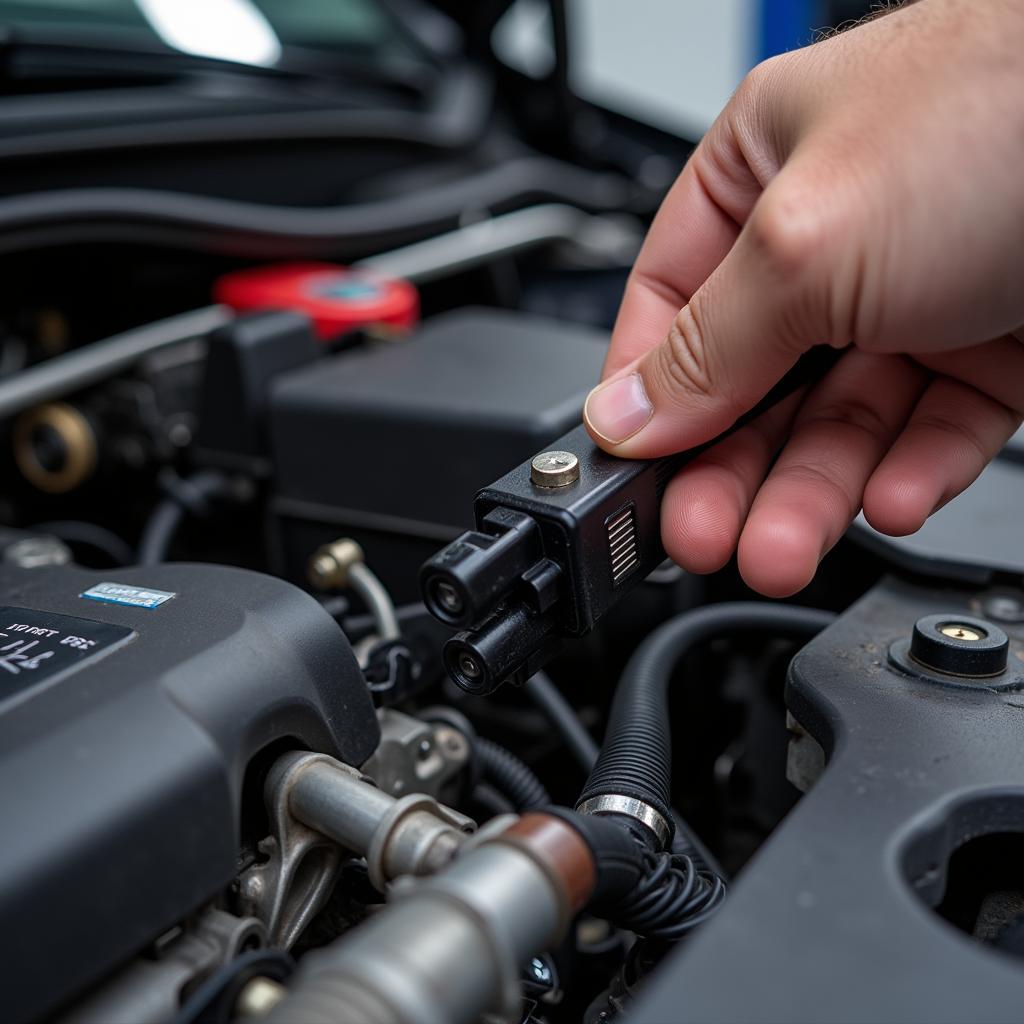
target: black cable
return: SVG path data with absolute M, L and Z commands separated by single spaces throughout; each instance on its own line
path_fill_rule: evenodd
M 596 876 L 589 907 L 590 912 L 624 929 L 649 938 L 676 942 L 715 911 L 725 897 L 726 888 L 722 876 L 695 857 L 675 851 L 656 851 L 634 834 L 620 815 L 587 815 L 555 807 L 546 812 L 560 818 L 575 828 L 592 853 Z
M 685 612 L 660 626 L 645 639 L 629 660 L 616 691 L 601 752 L 577 804 L 601 795 L 621 795 L 640 799 L 670 820 L 671 744 L 668 707 L 668 687 L 679 659 L 697 644 L 725 634 L 741 634 L 756 631 L 811 637 L 834 621 L 835 614 L 819 609 L 764 602 L 736 602 L 711 605 Z
M 0 253 L 40 245 L 87 239 L 132 237 L 134 241 L 176 245 L 254 258 L 352 254 L 381 249 L 394 238 L 408 240 L 445 226 L 454 226 L 465 211 L 505 209 L 542 200 L 563 201 L 589 210 L 621 210 L 640 189 L 621 175 L 591 171 L 544 156 L 530 155 L 508 160 L 460 179 L 386 199 L 329 207 L 309 208 L 247 202 L 156 189 L 111 187 L 48 190 L 0 199 Z
M 158 564 L 165 561 L 171 544 L 185 515 L 184 510 L 178 503 L 170 499 L 164 499 L 155 508 L 145 526 L 140 541 L 137 561 L 139 565 L 147 566 Z
M 643 871 L 635 888 L 610 917 L 617 926 L 647 937 L 675 943 L 714 913 L 725 897 L 727 887 L 716 873 L 684 854 L 642 849 Z
M 526 682 L 522 689 L 548 719 L 552 726 L 558 731 L 569 750 L 587 774 L 592 770 L 599 754 L 599 746 L 590 734 L 569 702 L 546 673 L 538 672 Z
M 98 524 L 84 521 L 67 520 L 46 522 L 34 525 L 27 529 L 31 532 L 52 535 L 72 545 L 81 545 L 89 547 L 106 555 L 114 566 L 123 566 L 132 564 L 135 560 L 134 552 L 129 544 L 112 531 Z
M 482 781 L 487 782 L 512 803 L 516 811 L 521 813 L 549 806 L 552 800 L 546 789 L 531 769 L 510 751 L 488 739 L 477 737 L 475 745 L 475 751 L 481 770 Z
M 143 530 L 138 549 L 138 564 L 146 566 L 158 564 L 164 561 L 176 534 L 187 513 L 196 516 L 206 516 L 210 510 L 209 499 L 225 493 L 229 484 L 222 473 L 212 470 L 204 470 L 184 479 L 172 473 L 161 478 L 161 483 L 167 493 L 166 497 L 156 506 Z
M 492 817 L 515 813 L 515 808 L 509 800 L 490 784 L 485 782 L 478 782 L 471 791 L 471 801 Z
M 585 772 L 589 774 L 597 761 L 600 749 L 569 702 L 546 673 L 538 671 L 522 688 L 559 732 L 568 747 Z M 672 843 L 672 852 L 690 857 L 697 865 L 707 867 L 721 878 L 725 878 L 725 874 L 715 857 L 675 810 L 671 813 L 675 826 Z
M 227 1024 L 235 1019 L 234 1004 L 244 985 L 255 976 L 267 977 L 274 981 L 283 982 L 293 973 L 295 965 L 291 956 L 279 949 L 258 949 L 243 953 L 224 964 L 204 980 L 188 997 L 171 1020 L 171 1024 Z
M 688 856 L 700 868 L 706 868 L 725 882 L 728 882 L 728 876 L 719 861 L 702 840 L 683 818 L 678 811 L 672 808 L 672 818 L 674 829 L 671 844 L 671 853 Z

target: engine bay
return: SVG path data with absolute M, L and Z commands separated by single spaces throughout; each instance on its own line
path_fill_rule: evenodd
M 47 34 L 10 43 L 14 80 L 0 107 L 0 258 L 6 283 L 0 314 L 0 708 L 2 988 L 6 1020 L 21 1022 L 407 1021 L 422 1022 L 1014 1020 L 1024 997 L 1024 545 L 1024 437 L 1019 433 L 974 485 L 909 538 L 886 538 L 858 519 L 795 603 L 759 600 L 732 566 L 703 578 L 665 561 L 657 529 L 662 470 L 601 455 L 579 426 L 585 396 L 599 376 L 619 297 L 649 220 L 690 148 L 680 140 L 485 60 L 475 40 L 430 36 L 430 12 L 395 52 L 360 51 L 346 76 L 295 64 L 272 74 L 90 42 L 66 71 L 68 42 Z

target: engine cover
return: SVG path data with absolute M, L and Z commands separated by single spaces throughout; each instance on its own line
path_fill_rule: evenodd
M 359 765 L 374 751 L 379 733 L 373 707 L 354 655 L 339 627 L 314 599 L 288 583 L 248 571 L 217 566 L 178 564 L 103 572 L 66 567 L 26 570 L 0 566 L 0 775 L 4 792 L 3 841 L 0 845 L 0 958 L 4 974 L 5 1019 L 35 1018 L 55 1008 L 222 890 L 237 874 L 243 780 L 252 758 L 269 745 L 284 741 Z

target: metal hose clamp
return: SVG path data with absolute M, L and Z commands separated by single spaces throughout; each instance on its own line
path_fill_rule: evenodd
M 663 815 L 649 804 L 637 798 L 618 794 L 602 794 L 587 799 L 577 806 L 576 810 L 580 813 L 594 815 L 604 815 L 617 814 L 632 818 L 641 824 L 653 834 L 661 849 L 666 849 L 672 837 L 672 827 Z

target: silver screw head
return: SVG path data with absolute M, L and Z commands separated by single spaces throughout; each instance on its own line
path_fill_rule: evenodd
M 540 453 L 531 462 L 531 481 L 538 486 L 551 488 L 564 487 L 578 480 L 580 476 L 579 460 L 576 455 L 570 452 L 557 450 Z

